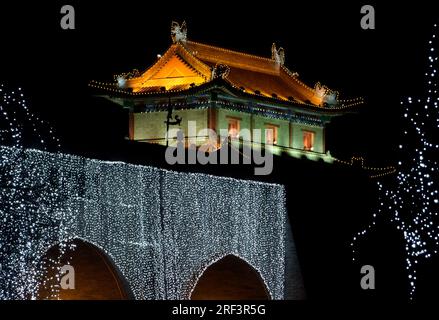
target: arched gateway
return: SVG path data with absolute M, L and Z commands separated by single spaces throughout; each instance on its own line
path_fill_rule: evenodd
M 192 300 L 266 300 L 271 298 L 265 285 L 264 281 L 259 272 L 244 260 L 234 255 L 228 255 L 213 263 L 203 271 L 192 292 L 191 297 Z
M 59 294 L 56 298 L 63 300 L 117 300 L 132 299 L 133 295 L 125 278 L 114 263 L 110 256 L 101 249 L 91 243 L 78 239 L 74 239 L 68 245 L 69 249 L 60 257 L 62 265 L 69 265 L 74 267 L 74 274 L 71 279 L 74 281 L 74 288 L 70 289 L 65 289 L 59 288 Z M 58 244 L 49 249 L 43 257 L 44 263 L 47 265 L 46 270 L 46 275 L 42 278 L 47 281 L 45 285 L 41 285 L 38 296 L 39 299 L 51 299 L 51 295 L 50 288 L 59 284 L 56 280 L 56 268 L 51 261 L 56 260 L 60 254 L 60 249 Z M 66 271 L 64 275 L 70 275 Z
M 57 192 L 52 194 L 49 202 L 32 216 L 44 214 L 44 221 L 51 218 L 50 224 L 45 223 L 44 230 L 37 230 L 41 225 L 36 223 L 33 232 L 45 237 L 36 237 L 31 233 L 24 233 L 20 241 L 25 244 L 27 249 L 17 253 L 25 256 L 11 262 L 35 261 L 57 243 L 71 239 L 81 239 L 95 247 L 81 242 L 78 246 L 79 261 L 88 257 L 103 268 L 105 277 L 110 280 L 110 297 L 96 295 L 95 298 L 125 298 L 131 296 L 116 286 L 126 282 L 135 299 L 189 299 L 194 288 L 197 295 L 202 288 L 203 278 L 198 284 L 198 276 L 216 259 L 232 254 L 240 258 L 259 273 L 271 299 L 284 299 L 286 250 L 293 252 L 287 259 L 299 269 L 295 250 L 289 250 L 286 241 L 288 226 L 286 215 L 284 187 L 280 185 L 234 179 L 195 173 L 179 173 L 151 167 L 88 159 L 82 157 L 31 150 L 20 153 L 23 179 L 34 190 L 40 187 L 46 178 Z M 32 277 L 32 270 L 24 274 L 17 263 L 17 268 L 10 267 L 8 280 L 12 283 L 26 275 Z M 300 272 L 296 272 L 287 278 L 295 283 L 302 283 Z M 75 270 L 79 282 L 82 276 L 83 264 L 79 263 Z M 303 298 L 303 290 L 298 290 L 288 297 L 298 299 Z M 10 148 L 0 147 L 4 158 L 15 151 Z M 30 293 L 35 292 L 34 281 L 30 279 L 26 288 Z M 39 198 L 35 198 L 36 203 L 28 205 L 40 206 Z M 87 285 L 95 285 L 90 279 Z M 93 293 L 83 291 L 87 296 Z

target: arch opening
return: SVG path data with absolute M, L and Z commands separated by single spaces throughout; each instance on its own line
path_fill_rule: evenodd
M 228 255 L 207 267 L 198 280 L 194 288 L 190 297 L 193 300 L 270 300 L 270 295 L 266 286 L 259 272 L 244 260 L 234 255 Z
M 60 248 L 58 244 L 53 246 L 47 251 L 43 257 L 47 272 L 43 277 L 43 281 L 40 285 L 38 299 L 51 299 L 50 287 L 55 286 L 59 287 L 59 294 L 58 298 L 62 300 L 119 300 L 132 299 L 133 295 L 129 287 L 127 282 L 110 257 L 102 250 L 96 246 L 88 242 L 79 239 L 75 239 L 71 241 L 74 245 L 75 249 L 69 249 L 60 258 L 61 265 L 71 265 L 74 269 L 74 289 L 65 289 L 61 288 L 59 279 L 56 279 L 56 274 L 59 270 L 55 268 L 52 261 L 59 257 L 60 253 Z M 61 277 L 67 273 L 66 271 Z

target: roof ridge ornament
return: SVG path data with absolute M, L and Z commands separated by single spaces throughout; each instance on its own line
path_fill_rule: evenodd
M 212 70 L 212 74 L 211 76 L 212 80 L 218 78 L 223 78 L 223 79 L 227 77 L 230 71 L 230 67 L 227 65 L 219 63 L 217 63 Z
M 272 55 L 271 57 L 276 63 L 280 65 L 284 65 L 285 61 L 285 51 L 281 46 L 278 50 L 276 47 L 276 45 L 274 42 L 272 45 L 271 51 Z
M 314 89 L 315 91 L 315 95 L 322 100 L 322 104 L 325 105 L 329 106 L 333 106 L 337 105 L 339 92 L 329 89 L 327 86 L 323 85 L 319 82 L 317 82 Z
M 141 74 L 138 69 L 134 69 L 130 72 L 128 72 L 114 75 L 114 80 L 116 81 L 119 88 L 125 88 L 128 80 L 139 77 Z
M 185 42 L 187 39 L 187 28 L 186 23 L 184 20 L 180 25 L 178 22 L 172 21 L 171 26 L 171 36 L 173 43 Z

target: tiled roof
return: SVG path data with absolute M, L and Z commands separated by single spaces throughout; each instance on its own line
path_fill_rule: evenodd
M 105 89 L 113 87 L 116 91 L 127 90 L 133 94 L 147 94 L 182 91 L 192 88 L 211 81 L 216 66 L 222 65 L 229 69 L 222 77 L 232 86 L 252 95 L 267 97 L 274 99 L 308 105 L 324 107 L 322 91 L 308 86 L 298 79 L 298 75 L 290 71 L 287 67 L 271 58 L 263 57 L 204 44 L 187 40 L 172 44 L 162 57 L 161 57 L 141 75 L 127 80 L 122 88 L 114 84 L 106 84 L 100 83 L 94 86 Z M 354 99 L 340 103 L 344 106 L 360 104 L 362 99 Z
M 183 45 L 198 59 L 213 67 L 215 64 L 224 64 L 230 67 L 230 71 L 226 78 L 233 84 L 249 93 L 253 93 L 271 97 L 276 97 L 283 100 L 289 100 L 293 99 L 298 102 L 311 103 L 317 105 L 321 104 L 322 99 L 316 95 L 315 91 L 300 81 L 296 76 L 283 66 L 271 59 L 199 43 L 190 41 L 186 41 Z

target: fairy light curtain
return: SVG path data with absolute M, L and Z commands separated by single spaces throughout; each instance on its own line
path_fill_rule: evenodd
M 22 193 L 9 190 L 9 198 L 2 198 L 10 204 L 0 210 L 1 227 L 7 226 L 16 234 L 16 243 L 12 243 L 4 232 L 0 238 L 1 262 L 0 299 L 20 299 L 35 298 L 44 269 L 40 262 L 43 255 L 53 245 L 59 243 L 67 244 L 69 239 L 80 238 L 102 248 L 113 260 L 125 278 L 137 299 L 188 299 L 203 271 L 211 264 L 229 254 L 233 254 L 246 261 L 258 271 L 273 299 L 282 299 L 284 295 L 285 225 L 286 221 L 285 192 L 283 186 L 193 173 L 178 173 L 150 167 L 133 165 L 119 162 L 107 162 L 63 154 L 10 147 L 0 147 L 2 170 L 7 170 L 21 163 L 10 175 L 2 175 L 2 183 L 7 183 L 17 174 L 14 187 Z

